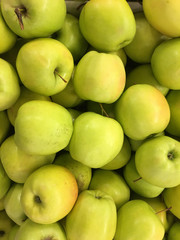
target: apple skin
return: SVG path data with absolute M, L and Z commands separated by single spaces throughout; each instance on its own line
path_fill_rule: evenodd
M 67 13 L 65 19 L 63 26 L 60 30 L 55 33 L 55 39 L 63 43 L 69 50 L 72 53 L 74 61 L 77 62 L 79 61 L 82 56 L 86 53 L 88 47 L 88 43 L 87 42 L 80 31 L 79 22 L 78 18 L 71 14 Z
M 0 54 L 4 53 L 10 50 L 16 43 L 17 39 L 17 35 L 9 29 L 9 28 L 3 18 L 2 15 L 1 10 L 0 13 L 0 35 L 4 37 L 2 39 L 1 37 L 0 46 Z
M 1 87 L 0 102 L 0 111 L 6 110 L 14 104 L 18 98 L 20 94 L 20 92 L 19 79 L 15 69 L 14 68 L 11 64 L 4 60 L 5 59 L 0 58 L 0 83 Z
M 61 106 L 55 103 L 47 101 L 38 100 L 35 100 L 24 103 L 19 109 L 15 122 L 15 130 L 14 139 L 17 146 L 28 154 L 37 155 L 46 155 L 53 154 L 61 150 L 67 146 L 70 140 L 73 131 L 73 127 L 72 118 L 68 110 Z
M 141 177 L 148 182 L 154 185 L 164 188 L 168 188 L 176 186 L 180 184 L 180 142 L 168 136 L 161 136 L 154 138 L 150 139 L 142 144 L 137 150 L 135 154 L 135 164 L 138 172 Z
M 74 124 L 74 128 L 72 136 L 69 145 L 69 150 L 72 157 L 74 159 L 92 168 L 99 168 L 103 166 L 109 162 L 114 159 L 114 158 L 119 152 L 122 147 L 124 138 L 124 134 L 121 125 L 114 119 L 99 115 L 99 114 L 91 112 L 84 112 L 75 119 Z
M 22 207 L 26 216 L 34 222 L 42 224 L 50 224 L 58 221 L 66 216 L 70 212 L 74 205 L 76 201 L 78 194 L 78 186 L 75 178 L 73 174 L 66 168 L 58 165 L 51 164 L 43 166 L 36 170 L 29 176 L 24 184 L 21 195 L 21 201 Z
M 96 51 L 90 51 L 84 55 L 80 60 L 77 65 L 74 73 L 74 77 L 73 82 L 75 91 L 79 96 L 81 98 L 85 100 L 89 100 L 102 103 L 107 103 L 109 104 L 115 102 L 119 98 L 123 91 L 125 86 L 126 76 L 125 69 L 122 60 L 118 56 L 114 54 L 104 53 L 100 53 Z
M 21 195 L 23 187 L 23 184 L 16 184 L 16 183 L 12 185 L 6 195 L 4 200 L 4 204 L 5 210 L 10 219 L 12 219 L 16 224 L 21 225 L 26 219 L 27 218 L 22 208 L 20 200 L 21 199 Z
M 8 135 L 10 131 L 11 125 L 6 111 L 0 111 L 0 146 L 4 140 L 5 140 Z
M 34 92 L 33 92 L 25 87 L 26 86 L 21 85 L 20 88 L 20 95 L 16 102 L 9 108 L 7 110 L 8 117 L 10 121 L 10 122 L 14 127 L 15 120 L 19 107 L 25 103 L 26 102 L 33 100 L 44 100 L 51 101 L 50 97 L 41 95 Z
M 91 180 L 92 174 L 92 169 L 89 167 L 77 161 L 72 158 L 69 152 L 62 152 L 56 157 L 53 163 L 54 164 L 58 165 L 63 166 L 69 169 L 75 177 L 78 185 L 78 193 L 79 193 L 87 189 L 88 189 Z
M 165 231 L 163 226 L 160 220 L 155 213 L 153 209 L 149 204 L 142 200 L 137 199 L 139 200 L 133 200 L 129 201 L 122 206 L 118 211 L 117 216 L 117 225 L 116 232 L 114 240 L 121 240 L 119 239 L 128 240 L 128 239 L 135 240 L 145 240 L 143 239 L 150 240 L 159 240 L 163 239 L 163 238 Z
M 150 198 L 154 198 L 158 196 L 163 192 L 164 188 L 159 187 L 151 184 L 146 181 L 140 177 L 139 173 L 137 171 L 135 164 L 135 158 L 134 153 L 131 157 L 130 161 L 127 163 L 123 170 L 123 174 L 124 178 L 129 186 L 131 190 L 143 197 Z
M 132 86 L 125 90 L 119 99 L 116 103 L 115 110 L 116 120 L 122 125 L 125 135 L 132 139 L 137 140 L 142 140 L 150 136 L 150 135 L 158 133 L 164 131 L 168 124 L 170 119 L 170 111 L 169 106 L 165 97 L 161 92 L 154 87 L 148 84 L 137 84 Z
M 117 217 L 116 208 L 115 204 L 111 196 L 101 191 L 97 190 L 85 190 L 79 194 L 77 201 L 74 207 L 71 212 L 67 215 L 66 220 L 66 231 L 67 239 L 80 240 L 108 240 L 113 239 L 115 233 Z
M 71 77 L 74 67 L 74 63 L 72 55 L 68 49 L 60 42 L 54 39 L 50 38 L 38 38 L 28 42 L 21 47 L 18 53 L 16 61 L 16 68 L 23 85 L 32 91 L 43 95 L 48 96 L 55 94 L 63 90 L 66 86 Z
M 143 5 L 143 10 L 148 21 L 156 30 L 168 36 L 173 38 L 178 37 L 180 36 L 180 27 L 178 23 L 180 20 L 180 4 L 179 0 L 171 0 L 167 1 L 161 0 L 158 1 L 154 0 L 144 0 L 142 1 Z
M 180 82 L 179 71 L 180 65 L 179 61 L 180 55 L 180 38 L 173 38 L 175 39 L 170 39 L 161 43 L 161 44 L 157 46 L 153 53 L 151 60 L 151 64 L 153 73 L 157 81 L 162 85 L 170 89 L 176 90 L 180 90 Z
M 93 173 L 93 174 L 89 188 L 91 190 L 99 190 L 104 192 L 112 197 L 116 205 L 116 208 L 119 209 L 119 207 L 120 207 L 130 199 L 130 191 L 129 187 L 126 183 L 122 176 L 115 172 L 115 171 L 99 169 L 96 169 Z
M 9 189 L 11 184 L 11 181 L 4 169 L 3 165 L 2 164 L 0 160 L 0 199 L 1 199 L 5 196 Z
M 39 224 L 34 222 L 29 219 L 27 219 L 20 227 L 18 231 L 17 232 L 15 240 L 37 240 L 41 239 L 42 240 L 51 239 L 62 240 L 66 240 L 66 236 L 64 231 L 62 227 L 59 222 L 57 222 L 50 224 Z
M 174 223 L 171 227 L 168 232 L 167 240 L 179 240 L 180 238 L 180 221 L 178 221 L 174 222 Z
M 176 216 L 179 220 L 180 218 L 180 205 L 179 201 L 180 195 L 180 185 L 177 185 L 177 186 L 170 188 L 165 189 L 163 193 L 163 198 L 165 203 L 168 209 L 169 207 L 170 209 L 170 210 L 174 216 Z
M 0 212 L 0 227 L 1 239 L 4 240 L 8 240 L 8 237 L 9 233 L 14 225 L 15 224 L 8 216 L 5 211 L 5 210 L 1 211 Z
M 131 71 L 127 74 L 126 80 L 126 84 L 125 89 L 126 89 L 131 86 L 137 84 L 149 84 L 155 87 L 165 96 L 166 96 L 169 90 L 168 88 L 160 84 L 155 78 L 153 74 L 152 69 L 150 64 L 141 64 L 136 67 Z
M 89 43 L 91 45 L 98 50 L 105 51 L 115 51 L 129 44 L 132 40 L 134 36 L 136 31 L 136 27 L 135 20 L 133 13 L 129 5 L 126 1 L 122 0 L 108 0 L 104 1 L 100 0 L 91 0 L 84 5 L 81 11 L 79 19 L 80 30 L 85 38 Z M 111 21 L 108 20 L 111 19 Z
M 170 121 L 166 129 L 166 132 L 174 136 L 180 137 L 180 90 L 171 90 L 166 97 L 167 101 L 169 105 L 171 114 Z
M 14 0 L 1 0 L 1 8 L 2 14 L 7 24 L 12 31 L 17 35 L 23 38 L 28 38 L 49 37 L 53 33 L 62 28 L 66 14 L 66 5 L 64 0 L 57 0 L 53 1 L 49 0 L 45 2 L 42 0 L 38 1 L 32 0 L 29 1 L 23 0 L 18 1 Z M 16 13 L 18 9 L 21 15 L 24 28 L 22 30 Z
M 20 226 L 16 224 L 14 225 L 13 226 L 10 231 L 8 235 L 8 240 L 15 240 L 16 235 L 18 230 L 19 230 Z
M 134 14 L 136 22 L 136 33 L 134 38 L 133 39 L 124 49 L 128 57 L 134 61 L 134 62 L 141 63 L 150 63 L 151 59 L 151 57 L 155 48 L 163 41 L 169 38 L 163 35 L 150 25 L 146 18 L 144 14 L 141 10 L 141 12 L 135 12 Z
M 5 193 L 4 198 L 3 196 L 0 200 L 0 211 L 4 210 L 4 199 L 6 195 Z

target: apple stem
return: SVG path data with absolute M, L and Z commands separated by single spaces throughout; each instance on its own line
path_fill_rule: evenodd
M 24 9 L 19 8 L 15 8 L 15 13 L 17 16 L 21 30 L 24 30 L 24 26 L 22 18 L 23 14 L 21 13 L 24 12 Z
M 142 177 L 140 177 L 138 178 L 132 181 L 135 182 L 136 182 L 142 179 Z
M 171 207 L 163 209 L 155 213 L 158 214 L 159 214 L 163 212 L 170 211 L 168 210 L 172 209 L 172 205 Z
M 55 74 L 56 74 L 66 83 L 68 82 L 56 71 L 58 70 L 55 70 Z
M 109 116 L 103 107 L 101 103 L 98 104 L 100 105 L 102 112 L 102 116 L 104 112 L 105 116 L 106 114 L 106 117 L 110 117 Z

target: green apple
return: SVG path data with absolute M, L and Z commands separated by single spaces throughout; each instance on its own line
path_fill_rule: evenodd
M 131 190 L 143 197 L 149 198 L 153 198 L 158 196 L 163 192 L 164 188 L 160 187 L 154 185 L 149 183 L 142 178 L 140 176 L 136 169 L 134 153 L 131 157 L 130 161 L 126 164 L 123 170 L 124 179 L 125 179 Z
M 2 143 L 8 135 L 10 131 L 11 125 L 6 111 L 0 111 L 0 146 Z
M 168 39 L 149 24 L 144 14 L 145 13 L 141 11 L 139 12 L 135 12 L 134 14 L 136 22 L 136 33 L 134 38 L 133 39 L 124 49 L 128 57 L 134 61 L 134 62 L 141 63 L 150 63 L 152 54 L 154 50 L 162 41 Z
M 1 10 L 4 18 L 7 24 L 12 31 L 17 35 L 23 38 L 28 38 L 47 37 L 56 31 L 62 28 L 66 14 L 66 5 L 64 0 L 56 0 L 54 1 L 48 0 L 45 2 L 42 0 L 37 1 L 33 0 L 25 1 L 27 0 L 1 0 Z
M 15 44 L 17 40 L 17 35 L 9 29 L 9 28 L 3 18 L 2 15 L 1 10 L 0 13 L 0 35 L 4 37 L 2 39 L 1 37 L 0 46 L 0 54 L 4 53 L 10 50 Z
M 119 152 L 122 147 L 123 143 L 124 135 L 121 125 L 115 120 L 111 118 L 103 116 L 99 114 L 91 112 L 84 112 L 75 119 L 74 124 L 74 128 L 72 136 L 69 145 L 69 150 L 72 157 L 74 159 L 92 168 L 99 168 L 103 166 L 109 162 L 114 159 L 114 158 Z
M 63 26 L 60 30 L 55 33 L 55 39 L 56 39 L 61 42 L 69 49 L 73 56 L 75 62 L 78 62 L 82 56 L 86 53 L 88 47 L 88 43 L 87 42 L 80 31 L 79 22 L 78 18 L 71 14 L 67 13 L 66 16 Z
M 171 114 L 170 121 L 166 129 L 166 132 L 170 134 L 175 136 L 180 137 L 180 90 L 171 90 L 166 97 L 167 100 L 169 105 Z
M 124 48 L 121 48 L 116 51 L 109 52 L 109 53 L 114 54 L 118 56 L 119 56 L 122 61 L 125 67 L 127 63 L 127 56 L 125 52 Z
M 66 220 L 66 229 L 67 239 L 80 240 L 108 240 L 113 239 L 115 233 L 117 217 L 116 206 L 111 196 L 99 190 L 85 190 L 79 194 L 77 201 L 74 207 L 71 212 L 67 215 Z
M 8 117 L 12 125 L 14 126 L 14 125 L 18 110 L 22 104 L 23 105 L 26 102 L 33 100 L 40 100 L 51 101 L 50 97 L 46 96 L 33 92 L 25 87 L 26 86 L 22 85 L 20 87 L 20 95 L 16 102 L 9 108 L 7 110 Z
M 74 121 L 82 112 L 73 108 L 67 108 L 67 109 L 71 115 L 73 123 L 74 123 Z
M 71 77 L 73 71 L 74 65 L 72 54 L 70 52 L 62 43 L 57 40 L 50 38 L 39 38 L 30 41 L 23 45 L 20 49 L 17 56 L 16 65 L 19 76 L 24 86 L 31 90 L 35 92 L 43 95 L 48 96 L 55 94 L 63 90 L 66 86 Z
M 166 188 L 163 193 L 163 198 L 165 203 L 167 207 L 168 208 L 169 208 L 173 215 L 179 219 L 180 219 L 180 204 L 179 200 L 180 196 L 180 185 L 177 185 L 177 186 L 170 188 Z
M 153 53 L 151 60 L 151 64 L 153 73 L 157 81 L 162 85 L 170 89 L 176 90 L 180 90 L 180 81 L 179 72 L 180 64 L 179 60 L 180 56 L 180 38 L 174 38 L 163 42 L 159 45 L 156 48 Z
M 178 221 L 174 222 L 174 223 L 171 227 L 168 232 L 167 240 L 179 240 L 180 238 L 180 221 Z
M 168 188 L 176 186 L 180 184 L 180 142 L 170 137 L 166 136 L 158 136 L 160 137 L 152 138 L 142 144 L 137 150 L 135 154 L 135 162 L 137 170 L 139 174 L 143 179 L 152 184 L 164 188 Z
M 27 179 L 23 187 L 21 195 L 21 201 L 22 207 L 26 216 L 34 222 L 42 224 L 48 224 L 53 223 L 58 221 L 64 217 L 70 212 L 74 205 L 76 201 L 78 194 L 78 186 L 75 178 L 73 174 L 65 167 L 53 164 L 49 164 L 41 167 L 33 172 Z
M 73 127 L 72 118 L 68 110 L 61 106 L 53 102 L 38 100 L 33 100 L 23 104 L 19 109 L 15 122 L 15 133 L 14 137 L 16 145 L 28 154 L 41 155 L 46 155 L 53 154 L 61 150 L 67 146 L 70 140 L 73 131 Z
M 15 69 L 14 68 L 11 64 L 4 60 L 5 59 L 0 58 L 0 83 L 1 87 L 0 98 L 0 111 L 6 110 L 14 104 L 18 98 L 20 94 L 20 92 L 19 79 Z
M 128 140 L 126 136 L 124 136 L 123 146 L 122 147 L 120 151 L 114 159 L 105 165 L 101 167 L 102 169 L 109 170 L 115 170 L 119 169 L 123 167 L 127 164 L 130 159 L 131 155 L 131 147 Z
M 11 184 L 11 181 L 4 169 L 3 165 L 2 164 L 0 160 L 0 199 L 1 199 L 5 196 L 9 189 Z
M 180 36 L 180 27 L 179 23 L 180 19 L 180 4 L 179 0 L 170 0 L 166 1 L 162 0 L 144 0 L 142 1 L 143 5 L 143 10 L 148 21 L 156 30 L 168 36 L 173 38 L 178 37 Z
M 23 187 L 23 184 L 16 184 L 16 183 L 12 185 L 6 195 L 4 201 L 4 207 L 6 212 L 10 219 L 12 219 L 16 224 L 21 225 L 26 219 L 27 218 L 22 208 L 20 200 L 21 199 L 21 195 Z
M 164 131 L 168 124 L 170 119 L 170 111 L 169 106 L 165 97 L 160 91 L 153 86 L 146 84 L 137 84 L 132 86 L 125 90 L 119 99 L 116 103 L 115 112 L 117 121 L 122 125 L 125 135 L 135 140 L 142 140 L 148 137 L 153 134 L 156 134 L 160 132 Z
M 3 240 L 8 240 L 8 236 L 11 230 L 15 223 L 10 219 L 4 210 L 2 211 L 0 211 L 0 239 Z
M 91 0 L 84 5 L 81 11 L 79 19 L 80 29 L 85 38 L 89 43 L 91 45 L 97 49 L 103 51 L 115 51 L 127 45 L 131 42 L 134 37 L 136 30 L 136 25 L 134 16 L 132 11 L 129 5 L 126 1 L 122 0 L 108 0 L 104 1 L 100 0 Z
M 79 97 L 85 100 L 89 100 L 102 103 L 107 103 L 109 104 L 115 102 L 119 98 L 123 91 L 125 86 L 126 76 L 125 69 L 122 60 L 118 56 L 114 54 L 104 53 L 100 53 L 96 51 L 90 51 L 82 57 L 78 63 L 74 73 L 74 78 L 73 80 L 74 88 Z
M 162 240 L 165 232 L 164 226 L 162 224 L 160 220 L 153 209 L 149 204 L 142 200 L 137 199 L 139 200 L 133 200 L 129 201 L 122 206 L 118 211 L 117 216 L 117 225 L 116 232 L 114 240 L 121 240 L 119 239 L 127 240 L 131 239 L 132 240 L 153 240 Z
M 0 200 L 0 211 L 4 210 L 4 199 L 6 195 L 5 193 L 4 198 L 3 196 Z
M 69 152 L 62 152 L 56 157 L 53 163 L 54 164 L 58 165 L 63 166 L 69 169 L 75 177 L 77 182 L 78 186 L 79 193 L 83 191 L 84 190 L 88 189 L 91 179 L 92 175 L 92 171 L 91 168 L 77 161 L 72 158 Z
M 16 224 L 14 225 L 13 226 L 10 231 L 8 235 L 8 240 L 15 240 L 16 235 L 20 227 L 20 226 Z
M 70 80 L 69 81 L 67 85 L 63 90 L 56 94 L 51 96 L 52 101 L 61 105 L 65 107 L 66 108 L 72 108 L 77 106 L 83 102 L 83 101 L 77 94 L 74 89 L 73 79 L 74 77 L 74 72 L 76 68 L 75 66 L 74 69 L 74 70 Z
M 17 183 L 24 183 L 29 175 L 34 171 L 40 167 L 44 165 L 49 164 L 53 162 L 55 157 L 55 154 L 45 155 L 32 155 L 28 154 L 20 149 L 15 143 L 14 139 L 14 135 L 11 135 L 2 143 L 1 148 L 1 161 L 6 172 L 9 178 L 13 181 Z
M 126 83 L 125 89 L 126 89 L 133 85 L 138 84 L 149 84 L 155 87 L 165 96 L 166 96 L 169 90 L 168 88 L 160 84 L 155 78 L 153 74 L 152 69 L 150 64 L 141 64 L 136 67 L 127 74 Z
M 130 200 L 130 191 L 129 187 L 121 175 L 115 172 L 110 170 L 96 169 L 93 173 L 93 174 L 89 188 L 91 190 L 100 190 L 104 192 L 112 197 L 116 205 L 117 209 L 125 203 Z
M 15 240 L 54 240 L 52 239 L 59 240 L 66 240 L 66 236 L 64 231 L 62 227 L 59 222 L 57 222 L 50 224 L 39 224 L 34 222 L 29 219 L 27 219 L 20 227 L 18 231 L 17 232 Z

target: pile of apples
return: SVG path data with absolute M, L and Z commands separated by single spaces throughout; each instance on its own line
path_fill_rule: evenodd
M 180 240 L 180 234 L 180 30 L 180 0 L 149 0 L 135 1 L 139 8 L 132 8 L 133 3 L 125 0 L 102 0 L 76 1 L 75 15 L 67 9 L 70 2 L 63 0 L 0 0 L 0 170 L 0 240 L 144 240 Z

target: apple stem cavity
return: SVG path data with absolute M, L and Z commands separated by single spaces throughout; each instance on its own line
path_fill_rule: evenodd
M 133 181 L 134 183 L 142 179 L 142 177 L 140 177 L 134 180 Z
M 100 103 L 98 104 L 100 105 L 102 112 L 102 116 L 103 114 L 104 113 L 106 117 L 110 117 L 109 116 L 103 107 L 104 106 Z
M 37 195 L 35 195 L 34 200 L 36 203 L 41 204 L 42 202 L 39 196 Z
M 66 84 L 67 82 L 57 71 L 56 69 L 54 72 L 54 73 L 58 75 Z
M 155 213 L 157 214 L 161 214 L 159 213 L 170 211 L 168 210 L 172 209 L 172 205 L 171 207 L 163 209 L 157 212 Z
M 15 8 L 15 13 L 17 16 L 21 30 L 24 30 L 24 26 L 22 18 L 25 14 L 26 13 L 26 9 L 23 7 L 19 7 Z
M 5 235 L 5 231 L 1 230 L 0 231 L 0 238 L 4 236 Z
M 168 152 L 168 155 L 167 156 L 169 160 L 173 160 L 174 159 L 174 155 L 173 151 Z

